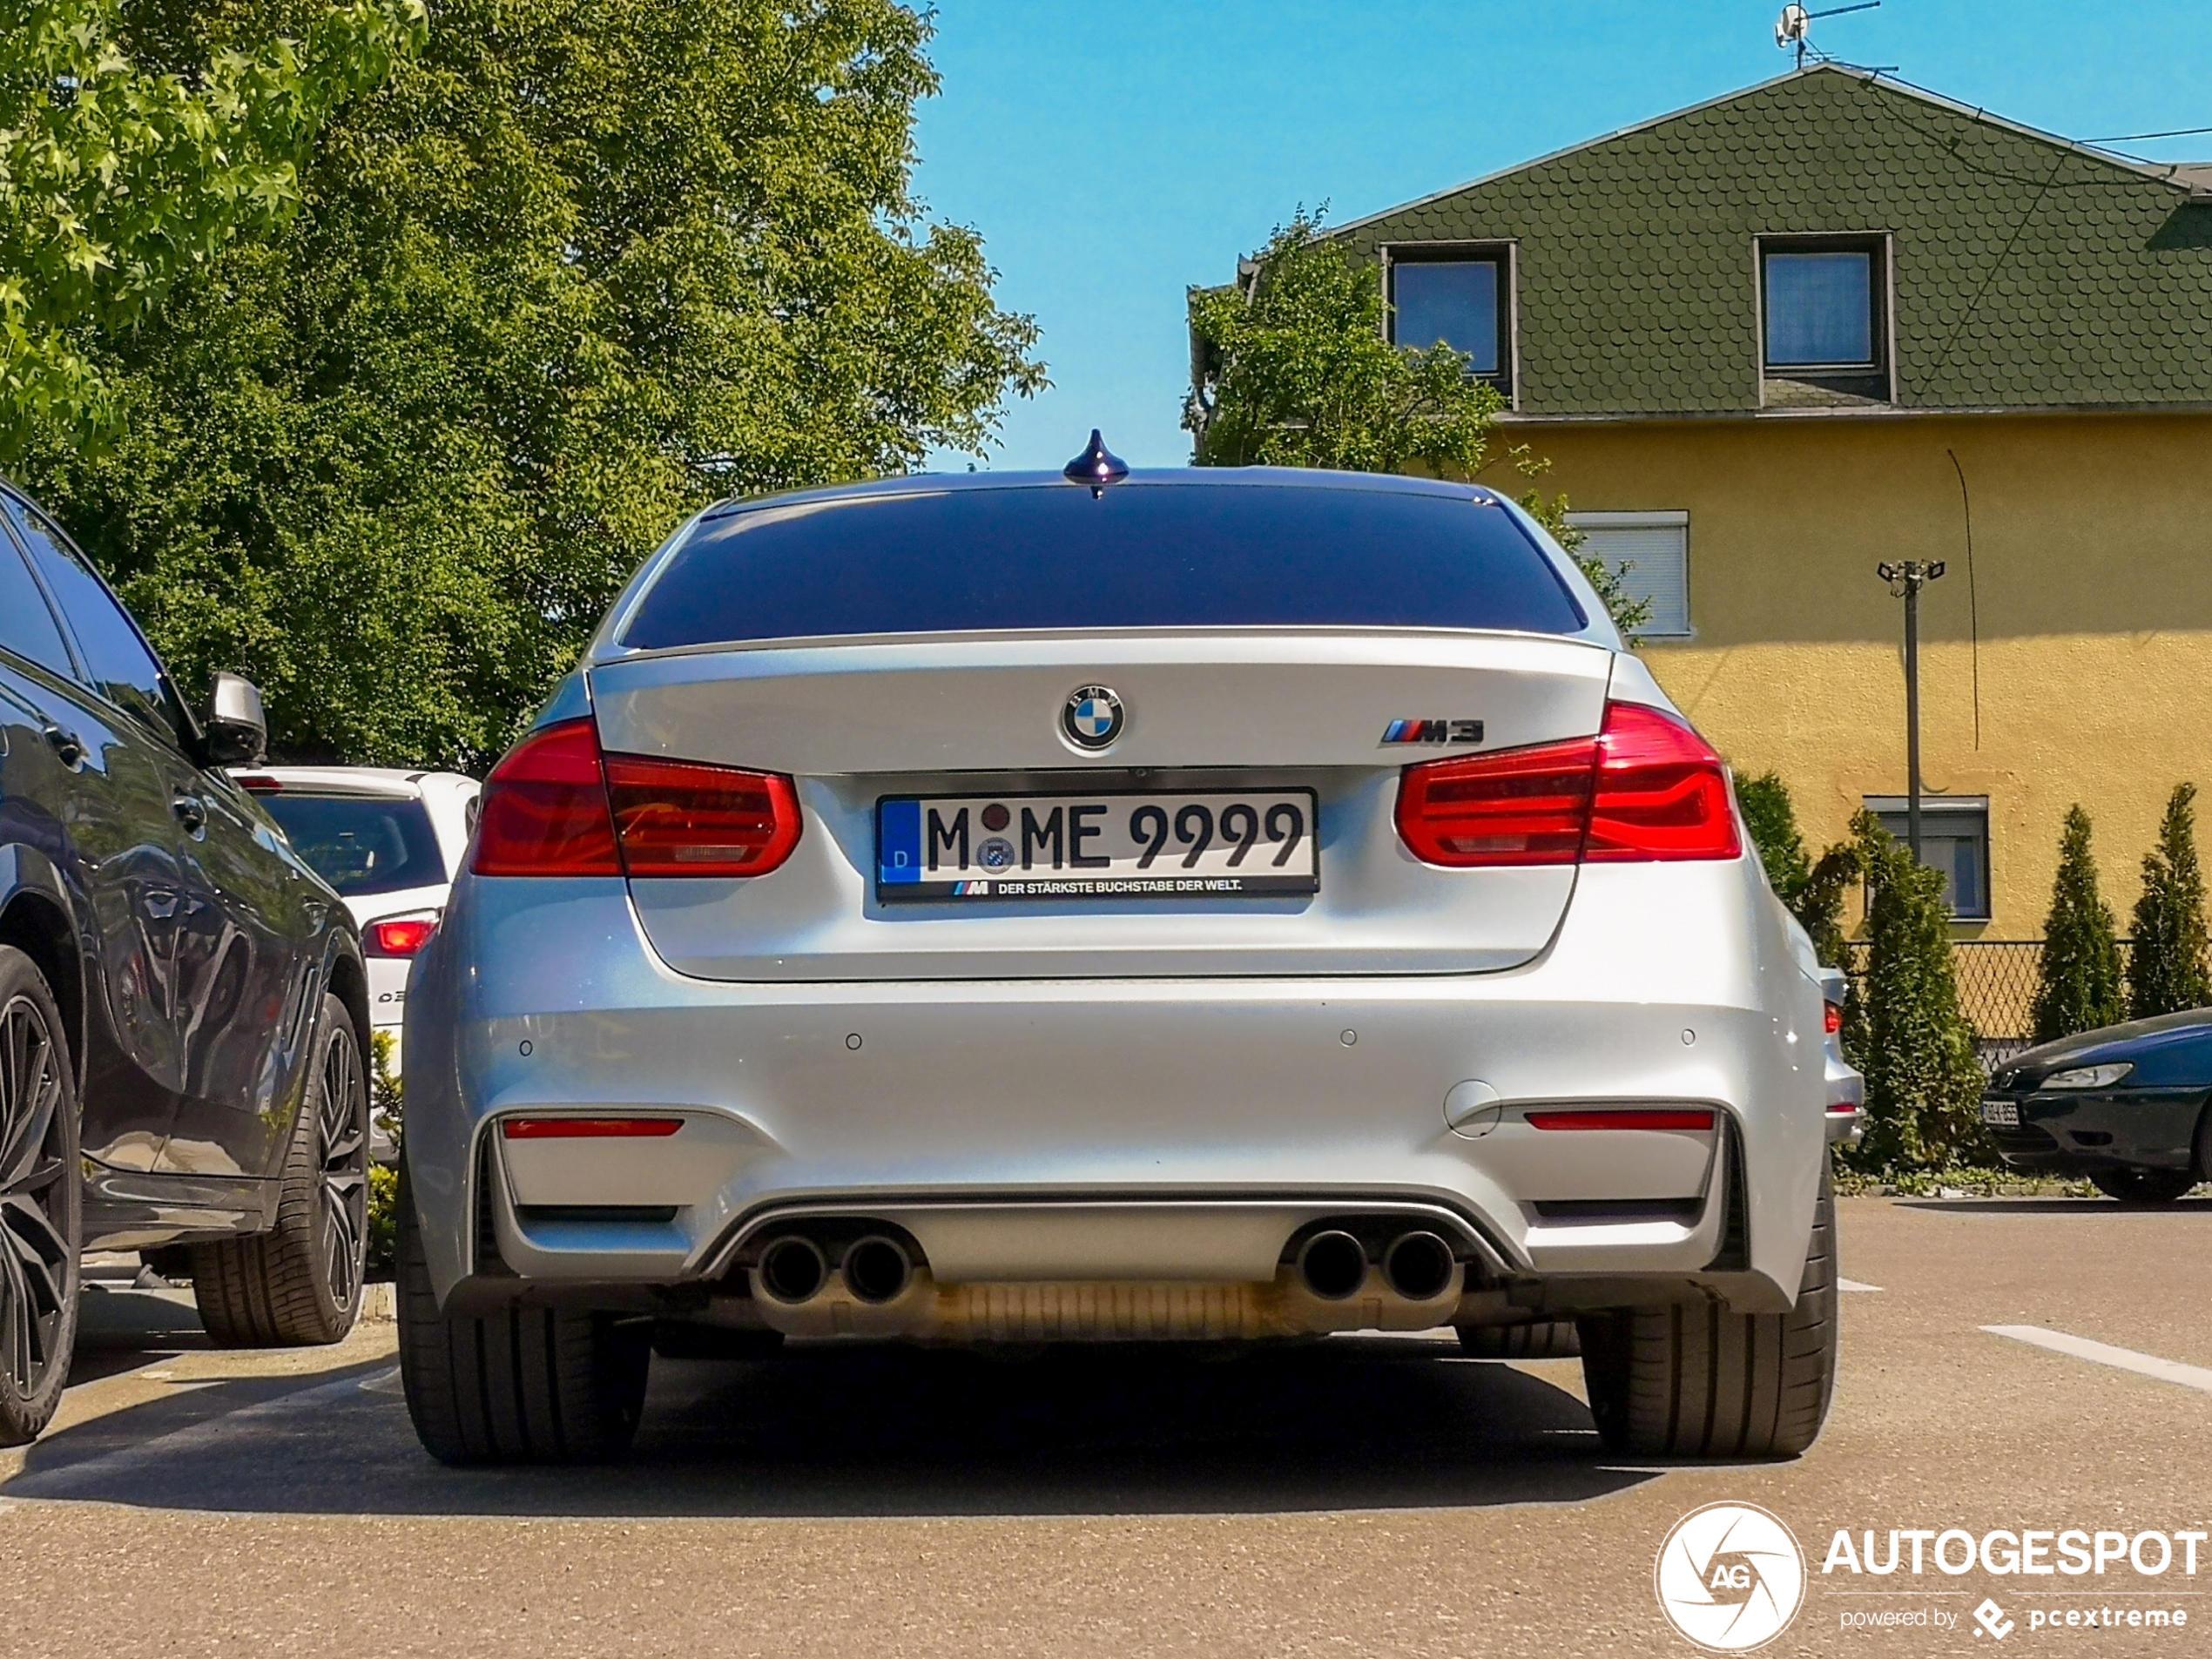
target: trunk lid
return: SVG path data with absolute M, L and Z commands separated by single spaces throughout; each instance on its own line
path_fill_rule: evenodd
M 762 981 L 1457 973 L 1502 970 L 1534 958 L 1554 934 L 1575 887 L 1573 866 L 1447 870 L 1420 863 L 1399 842 L 1393 819 L 1399 772 L 1408 763 L 1595 734 L 1602 725 L 1614 652 L 1587 640 L 1446 631 L 1305 629 L 970 637 L 692 650 L 601 663 L 588 676 L 604 749 L 786 773 L 795 779 L 806 827 L 786 864 L 759 878 L 632 880 L 630 888 L 646 936 L 673 968 L 702 978 Z M 1312 790 L 1317 799 L 1319 892 L 1292 895 L 886 903 L 876 889 L 877 803 L 885 799 Z M 1109 687 L 1125 720 L 1117 739 L 1094 754 L 1072 741 L 1061 718 L 1075 691 Z

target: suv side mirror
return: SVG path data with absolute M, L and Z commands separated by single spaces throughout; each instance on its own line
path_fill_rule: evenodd
M 210 712 L 205 726 L 206 751 L 210 765 L 259 764 L 266 756 L 267 734 L 263 700 L 258 687 L 240 675 L 219 671 L 212 678 Z

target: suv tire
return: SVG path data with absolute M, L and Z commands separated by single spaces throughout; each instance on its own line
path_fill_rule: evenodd
M 431 1455 L 448 1465 L 585 1463 L 613 1459 L 626 1451 L 639 1425 L 652 1350 L 651 1320 L 538 1307 L 502 1309 L 480 1316 L 440 1313 L 430 1280 L 403 1157 L 398 1191 L 398 1313 L 401 1368 L 406 1403 L 419 1440 Z
M 200 1316 L 212 1343 L 219 1347 L 319 1345 L 340 1341 L 351 1331 L 359 1313 L 365 1266 L 368 1105 L 360 1036 L 343 1002 L 324 996 L 308 1080 L 281 1176 L 276 1225 L 266 1233 L 191 1247 L 191 1272 Z
M 51 1420 L 66 1383 L 76 1332 L 83 1221 L 77 1090 L 64 1020 L 44 977 L 27 954 L 0 945 L 0 1446 L 18 1446 L 34 1440 Z
M 1578 1318 L 1588 1399 L 1605 1447 L 1615 1453 L 1683 1458 L 1730 1458 L 1788 1455 L 1804 1452 L 1817 1436 L 1830 1406 L 1837 1362 L 1836 1271 L 1832 1193 L 1824 1170 L 1796 1306 L 1784 1314 L 1738 1314 L 1712 1304 L 1622 1311 Z

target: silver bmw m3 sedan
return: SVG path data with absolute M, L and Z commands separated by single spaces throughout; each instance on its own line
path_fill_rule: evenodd
M 469 860 L 407 1001 L 401 1325 L 405 1393 L 423 1444 L 448 1461 L 584 1459 L 618 1452 L 637 1426 L 653 1342 L 718 1326 L 742 1342 L 1235 1343 L 1453 1325 L 1475 1352 L 1510 1352 L 1534 1329 L 1580 1345 L 1596 1425 L 1616 1450 L 1723 1458 L 1801 1451 L 1825 1416 L 1836 1355 L 1827 1146 L 1854 1123 L 1858 1076 L 1841 1063 L 1819 968 L 1748 847 L 1725 767 L 1623 644 L 1571 559 L 1512 501 L 1454 482 L 1264 469 L 1116 474 L 1103 466 L 1063 475 L 928 477 L 721 503 L 689 522 L 639 571 L 528 734 L 490 775 Z

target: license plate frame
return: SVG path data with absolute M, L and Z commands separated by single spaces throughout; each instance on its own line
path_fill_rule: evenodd
M 893 795 L 878 798 L 874 815 L 874 892 L 880 902 L 1105 902 L 1164 899 L 1184 902 L 1312 897 L 1318 894 L 1318 792 L 1310 787 Z M 1211 833 L 1238 806 L 1251 813 L 1225 840 Z M 1162 843 L 1141 868 L 1131 848 L 1150 845 L 1156 827 Z M 1049 843 L 1055 857 L 1050 868 L 1035 862 Z M 1163 815 L 1138 828 L 1136 821 L 1149 807 Z M 1073 863 L 1077 855 L 1105 860 L 1103 865 Z M 984 816 L 993 807 L 1004 810 L 1003 824 Z M 1085 811 L 1070 835 L 1071 807 Z M 1203 841 L 1200 819 L 1184 815 L 1195 807 L 1204 813 Z M 1287 850 L 1285 865 L 1271 862 L 1276 852 Z M 1199 851 L 1196 863 L 1184 862 L 1194 844 Z M 960 859 L 941 866 L 939 851 Z M 1105 853 L 1082 853 L 1096 842 Z
M 1986 1126 L 2016 1128 L 2020 1125 L 2019 1103 L 2013 1100 L 1986 1097 L 1981 1101 L 1981 1121 Z

